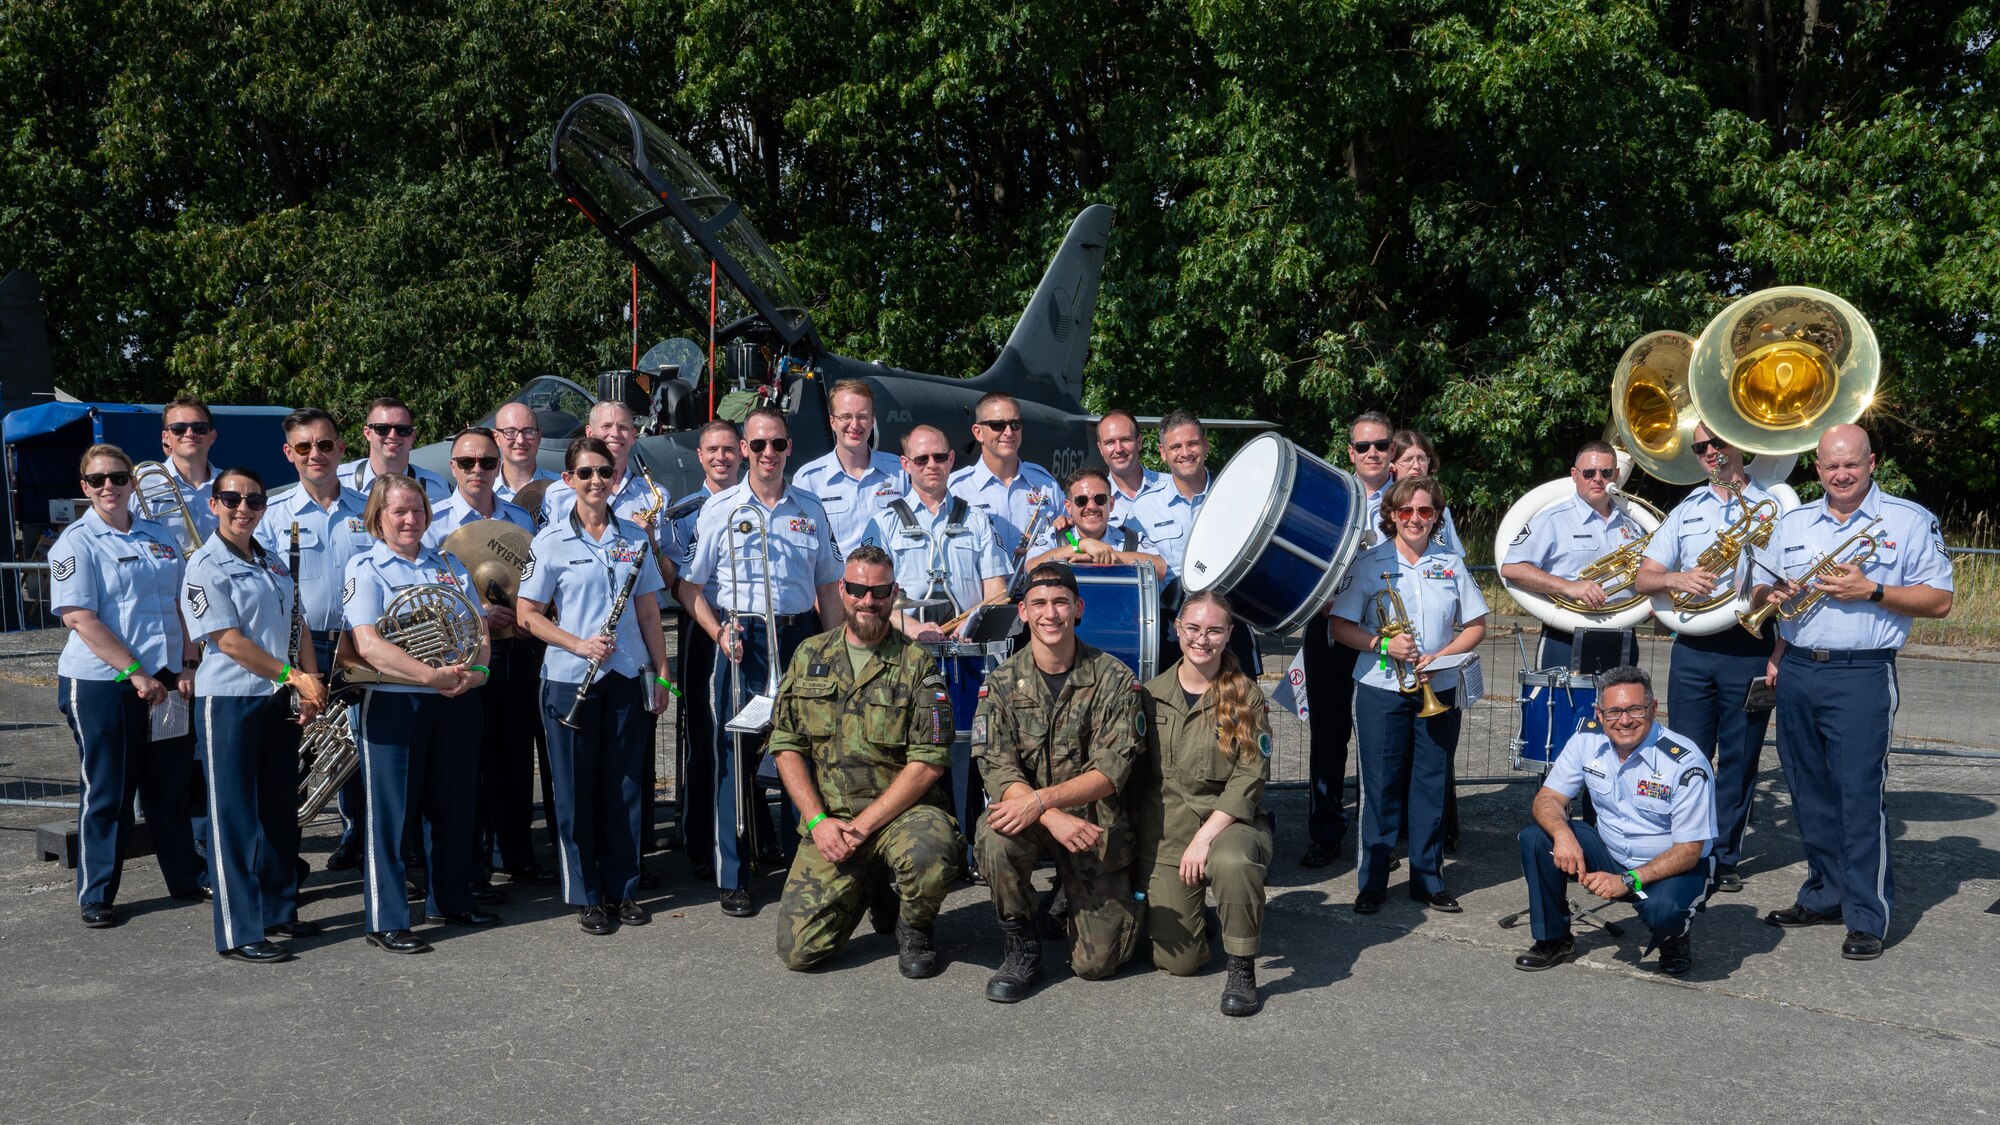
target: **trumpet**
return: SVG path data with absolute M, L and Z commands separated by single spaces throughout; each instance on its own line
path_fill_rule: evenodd
M 1837 569 L 1862 566 L 1874 556 L 1875 548 L 1882 531 L 1880 520 L 1872 523 L 1814 561 L 1796 583 L 1800 590 L 1788 598 L 1771 602 L 1750 612 L 1739 612 L 1736 617 L 1744 629 L 1761 638 L 1766 624 L 1774 615 L 1786 620 L 1794 620 L 1805 614 L 1825 596 L 1825 590 L 1812 584 L 1818 579 L 1830 575 Z
M 1386 639 L 1406 634 L 1417 640 L 1414 626 L 1408 617 L 1406 607 L 1397 590 L 1390 586 L 1376 594 L 1374 601 L 1379 635 Z M 1450 709 L 1438 698 L 1428 681 L 1416 672 L 1414 665 L 1397 660 L 1392 660 L 1399 689 L 1405 694 L 1413 694 L 1422 691 L 1423 705 L 1418 713 L 1419 717 L 1428 718 L 1441 714 Z
M 162 462 L 148 461 L 134 465 L 133 472 L 140 515 L 146 519 L 162 523 L 170 517 L 178 517 L 187 541 L 183 545 L 191 551 L 199 548 L 202 542 L 195 521 L 175 481 Z
M 1733 573 L 1746 543 L 1760 549 L 1769 545 L 1781 507 L 1774 501 L 1767 499 L 1743 508 L 1743 512 L 1730 526 L 1719 532 L 1713 543 L 1698 555 L 1695 567 L 1718 577 Z M 1675 591 L 1668 597 L 1676 609 L 1693 614 L 1713 610 L 1733 600 L 1738 592 L 1730 585 L 1704 596 L 1682 591 Z M 1730 492 L 1734 503 L 1744 505 L 1742 485 L 1714 479 L 1713 483 Z
M 1578 579 L 1599 585 L 1607 595 L 1606 603 L 1595 607 L 1561 594 L 1546 595 L 1552 602 L 1564 609 L 1577 613 L 1598 615 L 1613 614 L 1648 601 L 1648 596 L 1637 593 L 1636 578 L 1647 546 L 1665 517 L 1654 506 L 1638 497 L 1617 490 L 1613 501 L 1641 507 L 1654 518 L 1655 530 L 1598 558 L 1579 572 Z

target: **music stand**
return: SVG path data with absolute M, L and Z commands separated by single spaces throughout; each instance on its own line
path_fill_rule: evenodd
M 1632 629 L 1581 628 L 1574 631 L 1569 666 L 1572 672 L 1595 677 L 1614 667 L 1637 665 L 1636 632 Z

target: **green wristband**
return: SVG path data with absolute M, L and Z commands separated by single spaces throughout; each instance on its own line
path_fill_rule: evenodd
M 125 682 L 132 675 L 139 671 L 141 667 L 141 662 L 135 659 L 129 667 L 118 673 L 114 677 L 114 682 Z
M 1636 870 L 1628 870 L 1627 875 L 1631 877 L 1633 884 L 1632 888 L 1635 894 L 1643 892 L 1643 882 L 1638 874 Z
M 666 689 L 675 697 L 681 697 L 683 693 L 674 682 L 663 676 L 656 676 L 655 681 L 658 685 Z
M 804 831 L 809 835 L 818 823 L 819 823 L 827 817 L 824 811 L 818 814 L 805 824 Z
M 288 663 L 284 663 L 278 676 L 274 678 L 272 682 L 279 687 L 285 686 L 290 676 L 293 667 Z
M 479 672 L 490 680 L 491 678 L 491 671 L 487 666 L 474 664 L 467 666 L 469 670 Z

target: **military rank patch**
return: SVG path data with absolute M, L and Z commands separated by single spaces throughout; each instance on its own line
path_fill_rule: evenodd
M 1510 546 L 1518 546 L 1526 542 L 1530 534 L 1529 528 L 1525 524 L 1522 528 L 1511 541 Z
M 344 584 L 342 594 L 342 600 L 343 604 L 349 602 L 355 593 L 356 585 L 356 581 L 353 577 L 349 577 Z
M 1272 744 L 1270 734 L 1266 732 L 1260 732 L 1257 741 L 1257 747 L 1260 754 L 1268 759 L 1272 753 Z
M 989 730 L 987 715 L 977 715 L 973 720 L 970 730 L 970 745 L 979 746 L 987 743 Z
M 535 557 L 531 554 L 525 563 L 520 578 L 523 583 L 532 577 L 536 568 L 536 562 Z
M 209 601 L 204 588 L 199 585 L 190 584 L 185 588 L 190 608 L 197 618 L 204 617 L 209 607 Z
M 57 581 L 67 581 L 75 574 L 76 558 L 72 556 L 67 558 L 54 560 L 51 565 L 52 577 Z
M 1336 594 L 1345 592 L 1353 584 L 1353 576 L 1351 572 L 1341 579 L 1336 589 Z
M 810 663 L 807 670 L 807 676 L 815 678 L 829 676 L 831 670 L 830 665 L 823 663 Z
M 1648 779 L 1642 779 L 1636 783 L 1635 791 L 1637 796 L 1646 797 L 1661 800 L 1667 800 L 1672 796 L 1673 788 L 1661 782 Z

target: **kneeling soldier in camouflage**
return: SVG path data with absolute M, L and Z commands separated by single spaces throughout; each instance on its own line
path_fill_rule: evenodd
M 840 592 L 846 615 L 844 627 L 815 636 L 796 649 L 780 686 L 770 743 L 781 779 L 801 818 L 805 841 L 796 854 L 780 904 L 776 952 L 786 968 L 803 971 L 836 955 L 873 901 L 885 872 L 901 902 L 895 925 L 901 974 L 916 979 L 938 972 L 931 926 L 956 875 L 964 844 L 935 784 L 948 765 L 954 727 L 948 692 L 930 654 L 889 626 L 896 592 L 892 559 L 877 546 L 860 546 L 846 560 Z

